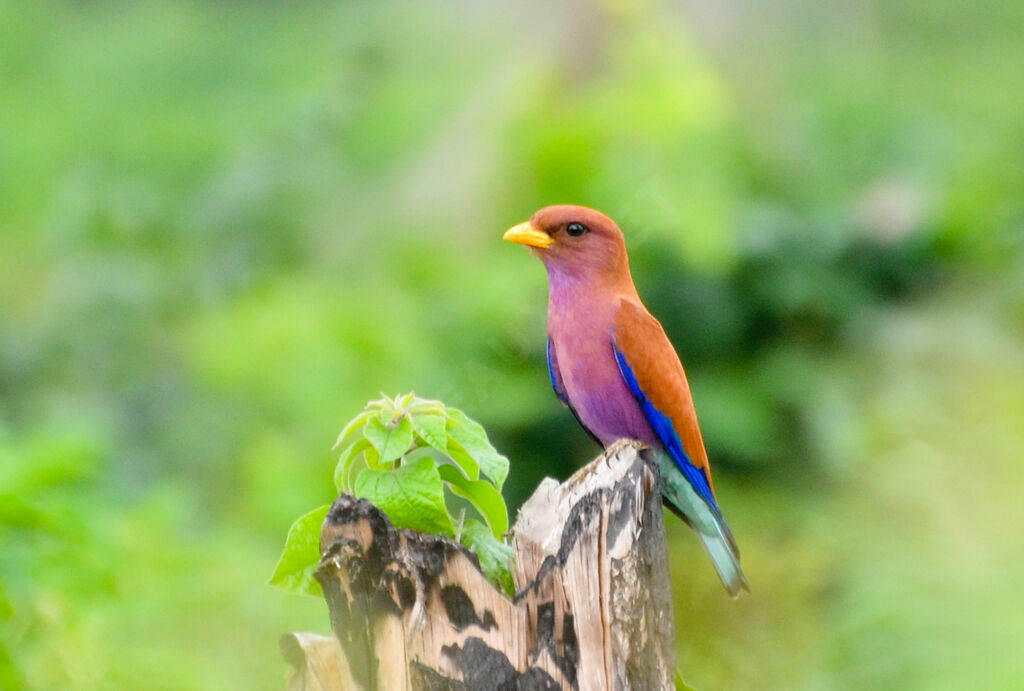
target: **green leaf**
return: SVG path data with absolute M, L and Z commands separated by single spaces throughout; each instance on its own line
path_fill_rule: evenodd
M 289 529 L 283 551 L 273 573 L 268 582 L 284 589 L 318 596 L 323 594 L 319 584 L 314 578 L 313 574 L 320 560 L 319 541 L 321 527 L 330 507 L 322 506 L 298 518 Z
M 424 444 L 441 451 L 447 451 L 447 444 L 446 419 L 444 415 L 431 413 L 418 413 L 411 416 L 411 422 L 415 433 Z
M 493 535 L 490 529 L 481 522 L 474 520 L 467 520 L 464 525 L 460 540 L 477 555 L 483 574 L 493 583 L 511 597 L 515 595 L 514 585 L 511 570 L 514 554 L 512 547 Z
M 491 484 L 484 480 L 473 481 L 463 475 L 459 468 L 452 465 L 446 464 L 439 466 L 438 470 L 441 478 L 448 483 L 455 494 L 469 500 L 487 521 L 493 533 L 499 537 L 508 530 L 508 514 L 506 505 L 500 492 Z
M 685 681 L 679 668 L 677 668 L 675 678 L 675 691 L 697 691 Z
M 409 448 L 413 441 L 413 427 L 408 417 L 404 415 L 387 423 L 379 417 L 370 417 L 364 429 L 364 435 L 379 453 L 381 463 L 391 462 L 402 456 Z
M 340 433 L 332 450 L 344 447 L 350 440 L 349 437 L 352 435 L 368 421 L 370 417 L 374 415 L 373 411 L 366 410 L 348 423 Z
M 495 450 L 489 441 L 483 427 L 469 418 L 460 410 L 453 408 L 449 408 L 449 418 L 447 426 L 447 431 L 450 439 L 455 441 L 475 459 L 481 469 L 499 490 L 508 474 L 509 460 Z
M 413 414 L 423 414 L 425 413 L 443 416 L 447 415 L 446 407 L 441 401 L 430 399 L 424 399 L 416 397 L 413 401 L 406 409 Z
M 390 401 L 389 401 L 385 404 L 384 404 L 378 412 L 380 422 L 385 426 L 389 426 L 395 418 L 397 413 Z
M 480 468 L 476 460 L 459 444 L 453 440 L 449 438 L 447 448 L 447 454 L 463 471 L 471 480 L 479 480 Z
M 351 484 L 348 479 L 349 475 L 349 470 L 358 455 L 370 447 L 371 445 L 367 439 L 363 438 L 347 448 L 342 454 L 336 466 L 334 474 L 334 482 L 338 492 L 347 491 L 351 489 Z
M 363 456 L 362 464 L 359 462 L 359 458 L 357 455 L 350 464 L 343 479 L 345 483 L 345 493 L 354 494 L 355 480 L 359 473 L 370 466 L 368 461 L 365 456 L 371 453 L 376 454 L 375 450 L 369 446 Z
M 355 496 L 369 500 L 386 513 L 394 525 L 423 532 L 452 536 L 455 529 L 445 507 L 442 481 L 433 458 L 425 457 L 392 470 L 365 469 L 357 476 L 355 484 Z

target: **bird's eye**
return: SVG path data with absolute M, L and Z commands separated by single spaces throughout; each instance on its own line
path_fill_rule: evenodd
M 581 236 L 587 232 L 588 230 L 586 226 L 580 223 L 576 222 L 571 222 L 566 227 L 566 231 L 568 235 L 573 237 L 577 237 Z

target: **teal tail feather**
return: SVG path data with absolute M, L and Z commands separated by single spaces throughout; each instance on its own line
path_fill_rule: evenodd
M 751 591 L 749 585 L 741 568 L 739 554 L 730 541 L 723 533 L 722 526 L 727 533 L 728 529 L 723 523 L 716 535 L 708 535 L 698 530 L 698 535 L 721 581 L 726 589 L 733 598 L 737 597 L 741 590 Z
M 710 505 L 698 495 L 676 466 L 674 460 L 663 451 L 657 451 L 663 484 L 663 493 L 666 505 L 694 529 L 702 543 L 723 585 L 732 597 L 736 598 L 741 590 L 751 591 L 741 567 L 739 550 L 728 526 L 717 507 Z

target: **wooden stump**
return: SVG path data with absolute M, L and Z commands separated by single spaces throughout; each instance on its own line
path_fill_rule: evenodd
M 289 689 L 584 689 L 672 689 L 675 670 L 673 621 L 659 478 L 654 461 L 635 443 L 621 441 L 560 485 L 547 478 L 523 506 L 513 530 L 517 595 L 511 600 L 483 578 L 474 555 L 452 540 L 395 528 L 381 511 L 366 501 L 342 494 L 331 508 L 321 532 L 321 563 L 317 572 L 329 609 L 335 639 L 307 634 L 289 634 L 282 639 L 282 651 L 291 666 Z

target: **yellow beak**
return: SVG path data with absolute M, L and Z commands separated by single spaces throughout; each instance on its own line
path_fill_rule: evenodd
M 552 237 L 546 233 L 535 228 L 528 222 L 523 222 L 511 228 L 504 233 L 503 239 L 509 241 L 533 247 L 541 248 L 545 248 L 551 245 L 555 241 Z

